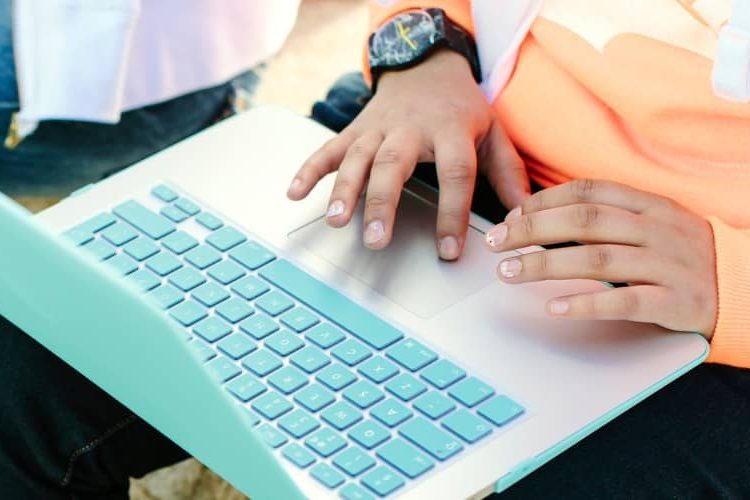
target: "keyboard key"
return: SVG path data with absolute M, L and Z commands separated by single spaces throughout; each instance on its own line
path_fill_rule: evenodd
M 247 300 L 252 300 L 261 295 L 269 290 L 269 286 L 253 276 L 246 276 L 233 284 L 231 289 L 242 297 Z
M 197 356 L 201 363 L 204 363 L 209 360 L 217 356 L 217 353 L 207 344 L 201 340 L 195 339 L 188 344 L 189 346 Z
M 349 483 L 340 489 L 340 493 L 341 497 L 345 500 L 374 500 L 374 497 L 367 491 L 358 485 L 354 483 Z
M 338 359 L 351 367 L 372 356 L 372 351 L 366 347 L 363 343 L 353 339 L 347 339 L 332 349 L 331 354 Z
M 145 269 L 141 269 L 129 275 L 128 277 L 138 288 L 144 292 L 152 290 L 161 284 L 161 280 L 153 273 Z
M 264 384 L 249 373 L 246 373 L 233 380 L 226 386 L 227 390 L 242 402 L 246 402 L 256 397 L 265 392 L 267 388 Z
M 277 448 L 283 445 L 288 441 L 287 437 L 270 424 L 264 424 L 257 428 L 257 431 L 260 437 L 272 448 Z
M 195 289 L 191 295 L 207 307 L 213 307 L 230 297 L 229 293 L 217 284 L 212 282 L 208 282 Z
M 297 409 L 283 417 L 279 420 L 278 425 L 285 431 L 295 438 L 299 439 L 320 427 L 320 423 L 317 420 L 304 410 Z
M 148 295 L 149 298 L 156 302 L 159 307 L 164 310 L 168 309 L 183 301 L 184 297 L 183 293 L 171 285 L 165 284 L 151 291 Z
M 344 340 L 345 336 L 339 329 L 328 323 L 324 323 L 316 326 L 306 333 L 306 338 L 322 348 L 327 349 L 341 341 Z
M 259 244 L 253 241 L 249 241 L 235 248 L 229 252 L 229 256 L 247 268 L 254 271 L 275 259 L 275 255 Z
M 384 393 L 371 383 L 365 380 L 361 380 L 348 387 L 343 393 L 343 397 L 360 408 L 365 409 L 380 401 L 385 397 Z
M 178 196 L 173 190 L 168 187 L 164 185 L 158 185 L 151 190 L 151 194 L 162 201 L 170 203 L 176 200 Z
M 223 226 L 223 222 L 217 217 L 207 212 L 202 212 L 196 217 L 196 221 L 204 227 L 212 231 L 219 229 Z
M 138 269 L 138 264 L 131 258 L 124 254 L 118 254 L 108 260 L 107 263 L 115 269 L 120 275 L 125 276 L 134 272 Z
M 367 449 L 371 449 L 376 447 L 390 438 L 391 436 L 389 431 L 379 424 L 371 420 L 367 420 L 358 424 L 350 430 L 348 436 L 356 442 Z
M 437 388 L 443 390 L 466 376 L 465 371 L 449 361 L 443 359 L 436 362 L 425 369 L 421 373 L 421 377 Z
M 356 380 L 356 375 L 339 363 L 334 363 L 320 371 L 316 377 L 316 379 L 334 391 L 338 391 Z
M 378 495 L 385 496 L 391 493 L 404 485 L 405 483 L 403 479 L 391 469 L 385 466 L 380 466 L 368 473 L 363 477 L 362 482 L 364 485 Z
M 165 276 L 177 270 L 182 267 L 182 263 L 172 255 L 166 252 L 162 252 L 152 257 L 146 261 L 146 266 L 160 276 Z
M 387 399 L 374 407 L 371 412 L 372 416 L 391 428 L 409 419 L 414 414 L 410 409 L 394 399 Z
M 457 440 L 422 417 L 417 417 L 405 423 L 399 427 L 399 433 L 408 440 L 421 448 L 437 459 L 441 460 L 446 460 L 457 453 L 463 450 L 463 445 Z
M 319 463 L 311 468 L 310 472 L 313 477 L 325 486 L 332 489 L 337 487 L 343 483 L 345 479 L 344 476 L 329 465 L 325 463 Z
M 208 275 L 223 285 L 227 285 L 237 280 L 245 275 L 245 271 L 239 266 L 230 261 L 222 261 L 209 268 Z
M 341 401 L 329 407 L 321 413 L 321 418 L 332 426 L 338 430 L 343 430 L 362 420 L 362 413 L 350 404 L 343 401 Z
M 417 341 L 412 339 L 405 339 L 400 342 L 389 349 L 386 354 L 387 356 L 412 372 L 417 371 L 431 363 L 437 359 L 437 355 L 432 351 Z
M 228 226 L 220 229 L 211 234 L 206 238 L 206 242 L 217 249 L 223 252 L 227 251 L 243 242 L 247 239 L 244 235 L 234 228 Z
M 407 443 L 403 440 L 398 438 L 391 441 L 377 450 L 377 456 L 411 479 L 416 478 L 429 470 L 434 466 L 434 462 L 425 454 L 413 446 Z
M 293 301 L 285 295 L 277 291 L 273 291 L 266 294 L 256 301 L 256 306 L 273 316 L 276 316 L 292 308 L 294 305 Z
M 308 382 L 306 375 L 298 369 L 291 366 L 285 366 L 277 371 L 268 378 L 268 382 L 275 388 L 284 394 L 289 394 L 306 385 Z
M 281 356 L 287 356 L 303 347 L 304 343 L 301 339 L 288 330 L 282 330 L 270 336 L 265 342 L 265 345 L 277 354 Z
M 251 426 L 256 426 L 261 422 L 259 417 L 258 417 L 256 413 L 249 409 L 245 408 L 243 409 L 247 410 L 244 412 Z
M 319 318 L 303 307 L 295 307 L 281 316 L 279 320 L 284 324 L 299 334 L 320 322 Z
M 190 216 L 175 206 L 171 205 L 161 207 L 160 214 L 164 216 L 170 220 L 175 223 L 180 223 L 188 219 Z
M 114 248 L 110 245 L 102 240 L 93 240 L 83 246 L 86 250 L 92 254 L 96 259 L 100 261 L 104 261 L 111 258 L 115 256 L 116 252 Z
M 310 411 L 316 412 L 334 402 L 335 398 L 334 394 L 320 384 L 314 383 L 297 392 L 294 397 L 295 401 Z
M 185 267 L 172 274 L 168 279 L 168 281 L 184 292 L 187 292 L 206 282 L 206 278 L 193 268 Z
M 130 200 L 115 207 L 113 211 L 117 216 L 129 223 L 153 239 L 158 240 L 175 231 L 175 225 L 163 217 L 153 212 L 134 200 Z
M 442 420 L 442 425 L 468 443 L 472 444 L 489 435 L 492 431 L 491 425 L 484 420 L 464 409 L 460 409 Z
M 175 201 L 175 206 L 187 214 L 191 216 L 198 214 L 201 210 L 199 206 L 192 201 L 185 198 L 180 198 Z
M 333 460 L 333 464 L 342 470 L 350 476 L 355 477 L 367 470 L 375 465 L 375 460 L 356 446 L 352 446 L 338 454 Z
M 266 350 L 259 350 L 245 357 L 242 363 L 242 365 L 257 375 L 263 377 L 283 366 L 281 360 Z
M 191 264 L 201 270 L 203 270 L 220 261 L 221 259 L 221 255 L 211 248 L 205 245 L 201 245 L 194 248 L 185 254 L 185 259 Z
M 92 233 L 96 233 L 116 223 L 116 219 L 112 215 L 108 213 L 102 213 L 77 226 L 78 229 L 85 232 Z
M 162 240 L 162 244 L 168 249 L 176 254 L 180 255 L 198 246 L 198 241 L 186 232 L 182 231 L 176 231 Z
M 257 340 L 261 340 L 279 329 L 278 324 L 274 322 L 271 318 L 262 313 L 260 314 L 256 314 L 251 317 L 246 319 L 239 324 L 240 329 L 247 333 Z
M 102 237 L 112 244 L 119 247 L 133 240 L 138 237 L 138 233 L 128 225 L 123 223 L 116 223 L 103 230 L 101 234 Z
M 220 355 L 207 363 L 206 366 L 214 379 L 221 383 L 223 383 L 240 374 L 242 370 L 227 358 Z
M 331 363 L 331 361 L 325 353 L 315 346 L 307 346 L 292 355 L 290 359 L 291 363 L 308 373 L 312 373 Z
M 208 316 L 207 310 L 192 300 L 187 300 L 179 304 L 170 310 L 170 315 L 172 316 L 185 327 L 189 327 Z
M 385 385 L 386 389 L 403 401 L 409 401 L 427 390 L 426 385 L 414 377 L 408 374 L 400 374 Z
M 269 264 L 260 271 L 261 276 L 313 309 L 349 331 L 358 338 L 378 350 L 382 349 L 401 339 L 403 334 L 367 310 L 361 307 L 331 288 L 285 260 L 278 260 Z
M 76 246 L 81 246 L 93 241 L 95 237 L 93 233 L 87 230 L 83 229 L 79 227 L 73 227 L 62 234 Z
M 139 262 L 143 261 L 159 252 L 159 248 L 155 244 L 146 238 L 141 237 L 132 241 L 123 247 L 123 251 Z
M 239 359 L 254 351 L 257 348 L 256 344 L 245 335 L 240 333 L 235 333 L 227 337 L 217 344 L 218 349 L 233 359 Z
M 470 377 L 453 386 L 448 392 L 449 395 L 466 406 L 473 407 L 494 395 L 495 391 L 488 385 L 474 377 Z
M 433 420 L 440 418 L 455 409 L 455 405 L 450 399 L 435 391 L 431 391 L 424 394 L 415 400 L 414 407 Z
M 315 462 L 315 457 L 307 450 L 298 444 L 294 443 L 291 443 L 282 450 L 282 455 L 300 468 L 306 468 Z
M 396 375 L 399 370 L 393 363 L 379 356 L 377 356 L 368 360 L 358 367 L 358 371 L 369 379 L 376 383 L 381 383 Z
M 497 426 L 501 426 L 509 422 L 524 413 L 524 408 L 520 405 L 506 396 L 502 395 L 494 398 L 485 403 L 478 409 L 478 413 L 490 421 Z
M 253 314 L 254 310 L 244 301 L 238 298 L 232 298 L 222 303 L 216 308 L 216 312 L 226 320 L 232 323 L 237 323 Z
M 232 332 L 231 326 L 222 320 L 214 316 L 212 316 L 203 320 L 194 327 L 193 331 L 206 341 L 212 343 L 224 338 Z
M 292 406 L 285 397 L 274 391 L 268 391 L 267 393 L 255 399 L 251 405 L 253 409 L 268 419 L 272 420 L 286 413 L 292 409 Z
M 305 441 L 305 445 L 309 447 L 323 458 L 327 458 L 346 446 L 346 441 L 339 433 L 325 427 L 311 434 Z

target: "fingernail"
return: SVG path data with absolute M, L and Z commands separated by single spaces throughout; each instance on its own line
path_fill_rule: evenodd
M 439 243 L 439 254 L 442 259 L 447 260 L 454 260 L 458 258 L 459 254 L 459 247 L 458 242 L 456 238 L 452 236 L 446 236 L 441 239 Z
M 486 237 L 486 243 L 492 247 L 497 247 L 501 245 L 507 237 L 508 229 L 505 224 L 499 224 L 487 232 Z
M 500 265 L 500 274 L 507 279 L 515 278 L 519 275 L 522 269 L 522 262 L 518 259 L 509 259 L 504 261 Z
M 552 300 L 549 305 L 549 310 L 551 314 L 556 315 L 563 315 L 567 313 L 570 307 L 568 301 L 558 300 Z
M 384 227 L 381 221 L 377 220 L 370 222 L 366 228 L 364 235 L 364 243 L 367 245 L 371 245 L 376 243 L 383 239 L 385 234 Z
M 330 205 L 327 211 L 326 217 L 331 218 L 338 216 L 344 213 L 345 209 L 344 203 L 340 200 L 334 200 Z
M 505 218 L 505 222 L 510 222 L 519 218 L 522 214 L 522 208 L 519 206 L 514 208 L 509 212 L 508 213 Z
M 291 183 L 288 189 L 289 192 L 297 191 L 302 185 L 302 180 L 298 178 L 295 178 Z

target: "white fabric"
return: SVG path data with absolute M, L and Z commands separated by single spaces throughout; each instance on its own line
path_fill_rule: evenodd
M 719 39 L 712 77 L 714 92 L 719 96 L 731 101 L 744 102 L 750 102 L 750 0 L 734 0 L 732 14 L 728 24 L 721 29 Z

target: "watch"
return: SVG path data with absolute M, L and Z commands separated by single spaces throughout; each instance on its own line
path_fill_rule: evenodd
M 474 77 L 477 82 L 481 82 L 481 72 L 476 45 L 472 36 L 448 18 L 442 9 L 434 8 L 407 10 L 392 18 L 369 37 L 369 59 L 374 91 L 379 77 L 384 71 L 405 69 L 416 65 L 424 60 L 437 49 L 443 47 L 451 49 L 463 55 L 468 60 Z

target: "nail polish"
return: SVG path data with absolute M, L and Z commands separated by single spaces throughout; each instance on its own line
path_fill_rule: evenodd
M 446 236 L 441 239 L 439 243 L 439 253 L 441 258 L 445 260 L 454 260 L 458 258 L 459 254 L 459 247 L 458 242 L 456 238 L 452 236 Z
M 520 273 L 522 269 L 522 262 L 518 259 L 509 259 L 504 261 L 500 265 L 500 271 L 501 275 L 507 279 L 511 279 L 517 277 Z
M 343 214 L 345 210 L 345 207 L 343 202 L 339 200 L 334 200 L 330 205 L 326 213 L 326 217 L 331 218 L 336 217 Z
M 505 240 L 507 236 L 508 230 L 507 226 L 504 224 L 499 224 L 488 231 L 486 235 L 486 241 L 489 246 L 493 247 L 499 247 Z
M 367 245 L 371 245 L 376 243 L 383 239 L 385 234 L 384 227 L 382 222 L 378 220 L 374 220 L 367 225 L 364 235 L 364 243 Z
M 568 301 L 558 300 L 552 300 L 549 305 L 549 311 L 554 315 L 562 315 L 567 313 L 570 307 Z

